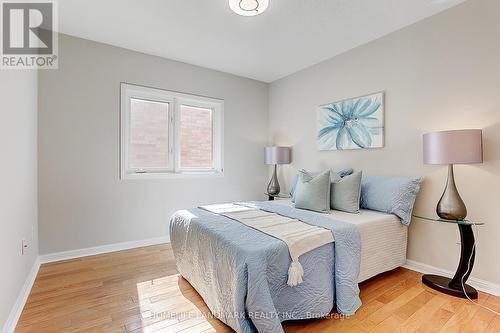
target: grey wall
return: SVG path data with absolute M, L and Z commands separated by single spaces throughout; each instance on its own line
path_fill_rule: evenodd
M 0 257 L 2 267 L 0 277 L 0 331 L 4 325 L 9 314 L 38 255 L 37 211 L 37 71 L 15 70 L 1 70 L 0 75 L 0 108 L 2 118 L 0 122 L 0 231 Z M 25 255 L 21 255 L 21 242 L 23 238 L 28 241 L 29 247 Z
M 169 216 L 176 210 L 203 204 L 235 200 L 263 199 L 267 169 L 263 163 L 263 150 L 268 134 L 268 88 L 267 84 L 152 56 L 72 37 L 61 35 L 59 42 L 59 70 L 39 71 L 39 165 L 40 253 L 44 254 L 129 241 L 168 236 Z M 225 178 L 166 179 L 162 180 L 119 180 L 119 90 L 121 81 L 165 89 L 225 99 L 225 152 Z
M 446 167 L 422 165 L 421 136 L 423 132 L 447 129 L 484 128 L 485 164 L 470 166 L 456 166 L 456 177 L 459 188 L 469 209 L 469 218 L 487 223 L 480 231 L 477 262 L 472 275 L 496 283 L 500 283 L 500 263 L 497 256 L 500 251 L 499 194 L 500 180 L 500 22 L 497 17 L 500 12 L 500 0 L 471 0 L 457 7 L 339 56 L 270 84 L 270 142 L 278 144 L 294 146 L 294 164 L 285 169 L 283 183 L 299 168 L 322 169 L 329 167 L 355 167 L 369 174 L 398 175 L 423 175 L 426 180 L 416 206 L 417 213 L 433 216 L 446 178 Z M 319 105 L 382 90 L 386 91 L 386 147 L 382 149 L 360 151 L 320 152 L 316 151 L 316 110 Z M 413 260 L 449 270 L 455 270 L 460 250 L 456 226 L 414 220 L 410 228 L 408 258 Z

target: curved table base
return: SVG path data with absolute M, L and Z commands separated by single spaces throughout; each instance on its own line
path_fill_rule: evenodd
M 444 293 L 450 295 L 463 298 L 467 298 L 468 295 L 472 299 L 478 299 L 478 293 L 476 289 L 466 284 L 464 284 L 467 297 L 465 294 L 461 286 L 458 288 L 450 287 L 450 283 L 453 279 L 440 276 L 427 274 L 422 276 L 422 282 L 429 287 L 436 290 Z

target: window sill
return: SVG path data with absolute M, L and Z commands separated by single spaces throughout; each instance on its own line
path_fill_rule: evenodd
M 128 173 L 121 176 L 121 180 L 136 180 L 159 179 L 179 179 L 202 178 L 224 178 L 224 173 L 220 171 L 206 172 L 198 172 L 192 171 L 194 172 L 170 173 L 156 173 L 152 172 L 150 173 Z

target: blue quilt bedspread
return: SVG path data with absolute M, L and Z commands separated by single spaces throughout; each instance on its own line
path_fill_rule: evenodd
M 287 246 L 280 240 L 231 219 L 197 208 L 179 211 L 172 216 L 170 226 L 171 242 L 178 270 L 200 294 L 214 315 L 238 332 L 283 332 L 281 322 L 286 320 L 307 319 L 320 317 L 328 315 L 335 305 L 338 312 L 347 315 L 352 315 L 361 305 L 357 281 L 360 265 L 361 243 L 360 235 L 355 225 L 334 220 L 322 214 L 298 209 L 275 202 L 251 202 L 260 209 L 272 212 L 331 230 L 336 241 L 302 255 L 299 259 L 304 269 L 304 282 L 296 287 L 287 286 L 288 270 L 291 260 Z

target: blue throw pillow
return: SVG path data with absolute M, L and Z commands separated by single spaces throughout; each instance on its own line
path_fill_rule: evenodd
M 363 172 L 359 171 L 352 174 L 336 180 L 331 182 L 331 189 L 330 193 L 331 203 L 331 209 L 338 210 L 350 213 L 359 213 L 360 205 L 360 193 L 361 187 L 362 173 Z
M 294 192 L 295 194 L 295 190 L 297 183 L 298 178 L 298 174 L 297 173 L 292 179 L 289 189 L 289 194 L 292 199 L 293 202 L 295 198 Z M 340 177 L 344 177 L 353 173 L 353 168 L 348 168 L 350 169 L 346 169 L 336 172 Z M 321 172 L 310 172 L 310 174 L 314 176 L 319 174 Z M 330 172 L 335 173 L 335 170 Z
M 331 182 L 330 177 L 330 170 L 326 171 L 316 176 L 313 175 L 304 170 L 299 170 L 299 178 L 296 185 L 295 202 L 295 207 L 297 208 L 310 210 L 324 213 L 330 211 L 330 186 Z
M 409 225 L 411 221 L 413 208 L 417 195 L 419 192 L 423 178 L 419 177 L 414 178 L 400 177 L 376 176 L 366 176 L 362 178 L 361 195 L 361 208 L 379 211 L 394 214 L 400 218 L 403 224 Z

